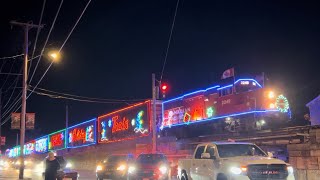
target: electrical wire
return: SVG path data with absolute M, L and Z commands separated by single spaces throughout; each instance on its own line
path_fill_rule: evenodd
M 5 80 L 0 89 L 4 89 L 3 88 L 8 80 L 9 76 L 12 72 L 12 68 L 14 67 L 14 62 L 13 62 L 9 71 L 10 72 L 6 74 L 8 74 L 5 79 Z
M 54 93 L 58 95 L 67 96 L 78 98 L 93 100 L 104 101 L 120 102 L 137 101 L 144 101 L 148 99 L 110 99 L 98 98 L 82 96 L 70 94 L 58 92 L 54 91 L 41 88 L 35 88 L 38 90 L 47 92 L 52 93 Z M 31 85 L 30 87 L 32 87 Z
M 40 28 L 42 21 L 43 15 L 46 3 L 46 0 L 44 0 L 43 3 L 43 4 L 40 17 L 37 30 L 35 41 L 32 54 L 31 58 L 32 60 L 34 58 L 34 54 L 36 49 L 38 37 L 40 33 L 41 27 Z M 32 61 L 30 61 L 30 65 L 28 71 L 28 77 L 29 75 L 32 64 Z
M 18 57 L 25 55 L 23 54 L 18 54 L 20 55 L 16 55 L 7 57 L 2 57 L 0 58 L 1 60 L 4 59 L 14 59 Z
M 69 33 L 67 37 L 60 48 L 59 51 L 60 52 L 66 43 L 73 32 L 73 31 L 81 19 L 87 8 L 91 2 L 91 0 L 89 0 L 82 12 L 78 19 L 77 20 L 75 24 Z
M 59 95 L 55 95 L 41 92 L 35 90 L 34 93 L 38 94 L 39 95 L 45 96 L 55 99 L 65 99 L 70 100 L 83 102 L 98 103 L 110 104 L 119 103 L 125 103 L 127 102 L 119 101 L 102 101 L 92 100 L 82 99 L 70 97 L 63 96 Z
M 178 9 L 179 3 L 180 0 L 177 0 L 177 2 L 176 6 L 173 20 L 171 28 L 168 42 L 166 51 L 165 55 L 164 62 L 161 73 L 160 82 L 161 83 L 163 76 L 164 71 L 166 64 L 169 50 L 171 42 L 173 31 L 175 23 L 177 13 Z
M 7 108 L 6 107 L 9 103 L 15 91 L 16 85 L 17 87 L 18 79 L 16 79 L 15 88 L 13 89 L 11 94 L 7 102 L 3 107 L 3 108 Z
M 59 51 L 60 52 L 71 35 L 73 31 L 77 25 L 84 13 L 89 5 L 91 1 L 92 0 L 89 0 L 87 4 L 83 10 L 81 14 L 75 24 L 72 29 L 69 33 L 66 39 L 60 48 Z M 34 91 L 38 86 L 46 74 L 53 64 L 53 62 L 50 63 L 50 64 L 38 82 L 34 87 L 33 89 L 27 97 L 27 98 L 31 96 Z
M 1 127 L 3 125 L 11 119 L 11 118 L 10 114 L 9 117 L 8 115 L 6 119 L 5 117 L 5 120 L 1 123 Z M 20 104 L 20 107 L 16 108 L 13 112 L 13 113 L 17 112 L 17 111 L 21 106 Z
M 49 36 L 52 30 L 55 23 L 55 22 L 60 10 L 63 3 L 63 0 L 61 0 L 61 2 L 59 8 L 57 12 L 53 23 L 51 27 L 48 35 L 47 38 L 46 42 L 42 50 L 38 61 L 34 71 L 33 72 L 32 77 L 30 79 L 29 84 L 30 84 L 37 68 L 44 51 L 46 45 L 49 38 Z M 70 36 L 77 25 L 81 18 L 91 1 L 92 0 L 89 0 L 83 11 L 70 32 L 67 37 L 63 44 L 59 50 L 59 52 L 60 52 Z M 27 100 L 30 97 L 42 80 L 48 71 L 51 67 L 53 63 L 52 61 L 49 66 L 44 73 L 38 82 L 32 90 L 27 97 Z M 18 99 L 11 107 L 11 108 L 6 114 L 20 101 Z M 10 118 L 8 119 L 7 117 L 6 121 L 2 122 L 1 125 L 2 125 L 7 122 Z M 20 106 L 15 110 L 17 110 L 21 107 L 21 103 Z
M 46 46 L 52 31 L 54 27 L 55 23 L 60 11 L 62 5 L 64 1 L 65 0 L 61 0 L 59 7 L 56 14 L 53 22 L 50 29 L 45 42 L 42 51 L 41 49 L 41 53 L 37 63 L 33 72 L 30 79 L 29 84 L 31 83 L 36 71 L 42 56 L 43 56 L 44 50 Z
M 15 103 L 11 104 L 11 106 L 3 113 L 2 118 L 6 116 L 18 103 L 21 99 L 22 92 L 20 92 L 16 97 L 14 101 L 13 102 Z M 20 105 L 19 109 L 21 107 L 21 103 Z

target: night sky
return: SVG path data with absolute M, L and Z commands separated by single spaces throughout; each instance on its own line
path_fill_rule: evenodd
M 248 1 L 180 0 L 167 63 L 164 73 L 164 81 L 170 85 L 169 97 L 213 85 L 219 80 L 223 71 L 231 67 L 235 68 L 237 77 L 244 77 L 248 74 L 255 75 L 265 72 L 271 85 L 281 88 L 289 99 L 295 118 L 302 118 L 304 113 L 308 112 L 305 104 L 320 94 L 320 73 L 319 69 L 320 45 L 320 12 L 316 3 L 301 1 L 284 1 L 274 0 Z M 62 62 L 53 65 L 39 87 L 55 91 L 91 97 L 114 99 L 145 99 L 151 97 L 151 74 L 156 72 L 158 79 L 161 72 L 176 4 L 175 0 L 93 0 L 63 50 Z M 70 125 L 101 115 L 127 104 L 109 104 L 77 102 L 50 98 L 34 94 L 27 101 L 27 111 L 36 113 L 36 130 L 27 132 L 28 140 L 61 129 L 65 126 L 65 103 L 70 105 Z M 8 21 L 13 20 L 25 22 L 31 21 L 38 24 L 43 0 L 31 0 L 27 1 L 11 0 L 1 4 L 0 11 L 0 57 L 22 54 L 23 32 L 19 27 L 11 27 Z M 49 40 L 47 48 L 59 48 L 79 16 L 88 0 L 65 0 Z M 47 0 L 43 21 L 45 28 L 41 31 L 35 55 L 40 54 L 42 48 L 60 2 L 59 0 Z M 4 92 L 2 103 L 7 103 L 13 90 L 13 99 L 17 96 L 21 89 L 21 78 L 16 89 L 8 89 L 16 77 L 12 76 L 0 75 L 0 84 Z M 0 60 L 1 73 L 19 73 L 22 61 L 22 57 L 14 60 Z M 7 147 L 14 145 L 17 130 L 10 130 L 10 121 L 3 126 L 3 133 L 7 138 Z M 49 65 L 48 59 L 42 58 L 31 85 L 35 85 Z M 32 52 L 36 30 L 30 30 L 30 55 Z M 36 62 L 32 62 L 32 72 Z M 12 103 L 12 98 L 4 110 Z

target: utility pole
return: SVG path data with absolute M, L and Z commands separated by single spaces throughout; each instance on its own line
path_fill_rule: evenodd
M 2 116 L 2 89 L 0 89 L 0 152 L 3 152 L 1 151 L 2 143 L 2 134 L 1 130 Z
M 10 22 L 11 25 L 19 26 L 24 28 L 25 35 L 24 40 L 24 57 L 23 68 L 22 95 L 21 117 L 20 132 L 20 162 L 19 175 L 19 179 L 23 179 L 24 175 L 24 152 L 25 132 L 25 128 L 26 108 L 26 100 L 27 86 L 27 82 L 28 76 L 27 78 L 28 60 L 28 35 L 29 29 L 36 28 L 42 28 L 42 25 L 40 26 L 28 23 L 24 23 L 13 21 Z
M 69 114 L 68 102 L 66 102 L 66 118 L 65 116 L 66 120 L 66 132 L 68 133 L 68 128 Z M 68 147 L 66 147 L 67 153 L 69 151 Z M 69 136 L 68 134 L 66 135 Z
M 157 130 L 156 125 L 156 93 L 157 95 L 156 90 L 156 81 L 155 74 L 152 74 L 152 104 L 153 102 L 152 113 L 153 113 L 152 116 L 152 152 L 155 153 L 156 153 L 157 149 L 157 145 L 156 141 L 157 139 L 156 134 Z
M 16 146 L 20 145 L 19 144 L 19 134 L 17 132 L 16 141 Z

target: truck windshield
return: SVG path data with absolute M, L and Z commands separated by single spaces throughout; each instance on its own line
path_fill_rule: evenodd
M 219 144 L 221 145 L 217 145 L 218 152 L 220 157 L 222 158 L 240 156 L 267 156 L 261 149 L 256 146 L 252 144 Z

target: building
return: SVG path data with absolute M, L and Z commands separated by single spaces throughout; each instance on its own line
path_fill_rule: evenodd
M 320 95 L 311 101 L 306 105 L 309 109 L 310 113 L 310 117 L 311 125 L 320 125 Z

